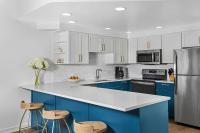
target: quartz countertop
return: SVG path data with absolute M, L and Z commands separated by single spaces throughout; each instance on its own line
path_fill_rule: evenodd
M 19 88 L 21 88 L 32 91 L 40 92 L 44 93 L 74 100 L 91 104 L 100 106 L 117 110 L 125 112 L 143 107 L 157 103 L 158 103 L 170 100 L 170 98 L 168 97 L 153 95 L 139 93 L 124 91 L 108 89 L 93 87 L 88 86 L 84 86 L 84 84 L 87 84 L 98 83 L 93 80 L 88 80 L 86 81 L 81 81 L 76 83 L 68 82 L 64 82 L 50 83 L 44 84 L 37 88 L 33 85 L 24 85 Z M 104 82 L 113 82 L 115 81 L 130 80 L 134 78 L 129 78 L 127 79 L 112 80 L 106 81 L 101 81 Z

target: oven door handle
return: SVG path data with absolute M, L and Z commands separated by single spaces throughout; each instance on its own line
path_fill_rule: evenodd
M 155 83 L 153 82 L 149 82 L 137 81 L 132 81 L 133 84 L 139 84 L 144 85 L 155 86 Z

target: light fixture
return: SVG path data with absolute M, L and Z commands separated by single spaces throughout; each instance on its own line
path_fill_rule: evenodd
M 129 34 L 133 33 L 130 31 L 125 32 L 128 34 Z
M 111 30 L 111 28 L 107 27 L 108 28 L 104 28 L 107 30 Z
M 116 7 L 115 10 L 118 11 L 123 11 L 127 9 L 123 7 L 122 7 Z
M 73 20 L 67 22 L 70 24 L 73 24 L 77 22 L 75 21 L 71 21 Z
M 63 16 L 68 16 L 68 17 L 72 15 L 73 14 L 69 13 L 65 12 L 67 13 L 62 13 Z
M 156 29 L 162 29 L 164 27 L 160 26 L 157 26 Z

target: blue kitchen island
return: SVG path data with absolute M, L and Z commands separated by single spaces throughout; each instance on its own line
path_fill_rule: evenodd
M 168 133 L 168 101 L 170 98 L 162 96 L 151 95 L 131 92 L 118 90 L 108 89 L 101 89 L 94 87 L 84 86 L 80 84 L 74 84 L 66 82 L 60 83 L 51 83 L 43 85 L 36 89 L 33 85 L 22 86 L 21 88 L 31 91 L 31 96 L 32 102 L 40 102 L 44 103 L 46 110 L 68 110 L 71 114 L 67 121 L 73 131 L 73 120 L 82 121 L 101 121 L 105 122 L 108 126 L 106 133 Z M 42 122 L 42 118 L 39 118 L 39 121 Z M 52 125 L 49 123 L 49 127 Z M 34 119 L 32 116 L 32 120 Z

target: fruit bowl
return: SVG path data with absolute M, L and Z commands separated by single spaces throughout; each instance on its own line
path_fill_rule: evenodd
M 72 82 L 77 82 L 81 80 L 79 79 L 67 79 L 67 81 Z
M 72 82 L 76 82 L 80 81 L 80 78 L 77 76 L 70 76 L 67 80 L 67 81 Z

